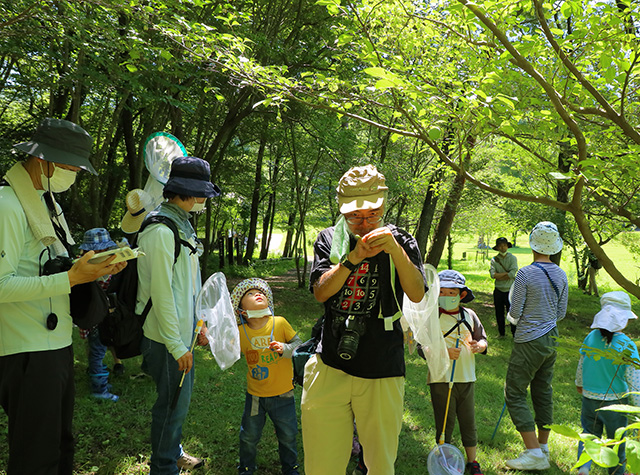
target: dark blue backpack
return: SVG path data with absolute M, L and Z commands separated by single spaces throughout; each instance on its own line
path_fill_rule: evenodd
M 135 313 L 138 285 L 138 276 L 137 259 L 132 259 L 121 272 L 112 276 L 107 291 L 110 306 L 108 314 L 98 326 L 101 341 L 105 346 L 113 347 L 118 358 L 123 359 L 140 355 L 140 344 L 142 340 L 143 332 L 142 327 L 152 306 L 151 298 L 147 303 L 141 315 Z M 175 223 L 169 217 L 154 215 L 145 219 L 140 229 L 131 241 L 132 248 L 136 246 L 139 234 L 149 225 L 160 223 L 168 227 L 173 233 L 175 241 L 174 265 L 180 254 L 182 246 L 187 246 L 193 254 L 197 250 L 188 242 L 180 239 L 178 230 Z

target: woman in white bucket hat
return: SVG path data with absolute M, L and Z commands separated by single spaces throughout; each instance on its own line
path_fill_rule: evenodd
M 549 431 L 545 427 L 553 422 L 552 382 L 558 336 L 557 321 L 565 317 L 568 298 L 568 283 L 566 273 L 550 260 L 550 255 L 557 254 L 562 248 L 562 239 L 555 224 L 546 221 L 536 224 L 530 235 L 530 244 L 535 262 L 518 270 L 511 292 L 510 321 L 517 322 L 513 349 L 510 357 L 505 384 L 505 401 L 513 422 L 523 439 L 526 449 L 519 457 L 505 461 L 508 468 L 520 470 L 543 470 L 550 467 L 548 445 Z M 527 394 L 529 387 L 535 416 L 531 413 L 527 400 Z

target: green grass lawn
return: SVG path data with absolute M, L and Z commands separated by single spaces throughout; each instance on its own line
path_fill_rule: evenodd
M 95 401 L 90 397 L 87 374 L 86 342 L 74 337 L 77 389 L 75 427 L 77 439 L 76 474 L 148 474 L 150 412 L 155 396 L 154 384 L 148 378 L 130 379 L 132 375 L 140 373 L 140 357 L 127 360 L 125 375 L 111 378 L 113 391 L 122 398 L 116 403 Z M 507 473 L 503 460 L 518 456 L 523 447 L 520 438 L 506 413 L 494 439 L 492 435 L 503 406 L 503 385 L 512 339 L 498 340 L 492 305 L 492 282 L 488 275 L 488 260 L 477 259 L 467 249 L 467 260 L 460 260 L 465 245 L 456 245 L 454 267 L 465 275 L 477 298 L 468 306 L 475 310 L 484 324 L 489 338 L 488 355 L 477 357 L 476 412 L 479 441 L 478 459 L 486 475 Z M 243 359 L 226 371 L 219 370 L 208 348 L 196 350 L 196 381 L 190 410 L 183 432 L 183 445 L 188 452 L 206 459 L 206 467 L 193 473 L 201 474 L 236 474 L 239 424 L 243 409 L 246 365 Z M 407 370 L 404 421 L 396 466 L 396 474 L 427 474 L 427 455 L 435 444 L 434 421 L 426 383 L 427 369 L 425 362 L 416 355 L 406 355 Z M 288 319 L 305 340 L 322 309 L 306 289 L 298 289 L 296 280 L 269 277 L 274 293 L 276 311 Z M 579 429 L 580 398 L 575 390 L 574 379 L 578 357 L 575 350 L 560 350 L 554 381 L 555 422 Z M 568 316 L 559 325 L 561 337 L 569 344 L 579 344 L 587 334 L 593 316 L 599 308 L 599 298 L 584 295 L 575 289 L 575 279 L 571 280 Z M 553 433 L 550 442 L 552 465 L 547 474 L 568 473 L 575 460 L 576 443 Z M 276 440 L 272 425 L 267 422 L 258 454 L 259 474 L 280 474 Z M 530 262 L 530 251 L 525 248 L 514 249 L 521 266 Z M 6 439 L 0 441 L 0 467 L 7 467 Z M 627 333 L 636 341 L 640 335 L 637 322 L 632 322 Z M 598 279 L 603 291 L 618 289 L 608 284 L 602 270 Z M 6 436 L 6 417 L 0 414 L 0 433 Z M 300 462 L 303 467 L 302 441 L 299 437 Z M 605 474 L 604 469 L 594 468 L 592 473 Z M 230 286 L 238 282 L 238 277 L 229 279 Z M 298 404 L 300 400 L 300 387 L 295 390 Z M 460 445 L 456 430 L 453 443 Z M 635 312 L 640 311 L 634 298 Z M 564 261 L 563 268 L 572 265 Z M 109 355 L 106 362 L 112 366 Z

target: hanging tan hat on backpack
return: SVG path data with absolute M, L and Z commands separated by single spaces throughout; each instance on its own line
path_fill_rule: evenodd
M 121 222 L 121 229 L 126 233 L 132 234 L 137 232 L 140 228 L 142 222 L 148 213 L 153 210 L 153 199 L 148 193 L 141 189 L 134 189 L 127 194 L 126 199 L 127 212 Z

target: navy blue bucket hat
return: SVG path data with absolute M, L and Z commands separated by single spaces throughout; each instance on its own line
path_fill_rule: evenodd
M 442 271 L 438 274 L 441 288 L 458 288 L 462 292 L 463 290 L 467 292 L 466 296 L 460 300 L 463 303 L 468 303 L 472 301 L 475 297 L 471 289 L 466 286 L 466 280 L 464 276 L 459 272 L 454 270 L 447 269 Z
M 39 125 L 30 141 L 16 144 L 13 147 L 43 160 L 78 167 L 97 175 L 96 171 L 89 160 L 93 141 L 92 137 L 81 127 L 72 122 L 60 119 L 46 118 Z
M 195 157 L 178 157 L 172 161 L 169 179 L 164 187 L 164 191 L 168 191 L 174 193 L 185 196 L 191 196 L 199 198 L 210 198 L 220 195 L 221 191 L 218 186 L 210 182 L 210 168 L 209 163 L 202 159 Z

